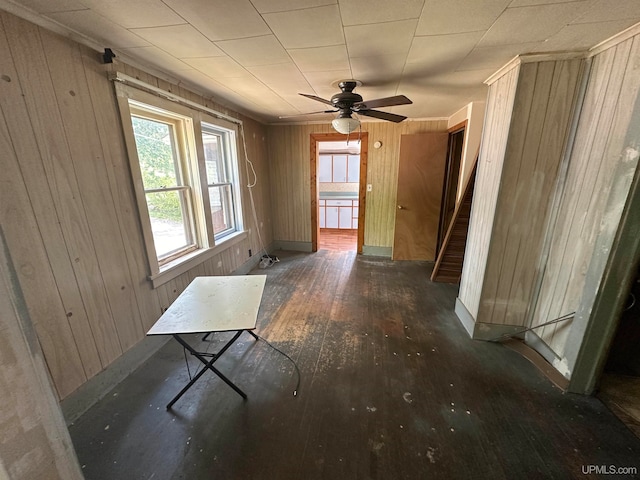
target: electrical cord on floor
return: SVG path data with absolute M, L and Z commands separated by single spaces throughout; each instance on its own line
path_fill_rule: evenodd
M 487 341 L 494 342 L 499 342 L 503 340 L 509 339 L 535 329 L 539 328 L 560 322 L 569 320 L 573 318 L 576 312 L 573 312 L 562 316 L 555 319 L 533 327 L 527 328 L 517 332 L 504 334 L 500 336 L 493 339 Z
M 297 396 L 300 386 L 301 377 L 299 369 L 295 361 L 287 354 L 273 345 L 271 343 L 261 336 L 254 333 L 253 334 L 260 340 L 266 343 L 270 347 L 288 359 L 293 365 L 295 369 L 297 376 L 297 381 L 295 389 L 293 392 L 293 397 Z M 183 351 L 188 374 L 190 382 L 192 377 L 190 370 L 186 349 L 183 346 Z M 212 343 L 210 342 L 206 350 L 205 355 L 208 355 L 209 349 Z M 199 365 L 194 374 L 195 377 L 202 366 L 202 365 Z
M 293 397 L 297 396 L 297 392 L 299 391 L 301 378 L 299 369 L 295 361 L 287 354 L 278 348 L 273 345 L 261 336 L 253 332 L 256 337 L 266 343 L 270 347 L 288 359 L 293 365 L 295 369 L 297 376 L 297 381 L 296 386 L 293 392 Z

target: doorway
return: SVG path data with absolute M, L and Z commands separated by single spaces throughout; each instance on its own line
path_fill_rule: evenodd
M 364 132 L 355 138 L 340 134 L 312 134 L 310 139 L 311 153 L 311 210 L 312 252 L 321 249 L 362 252 L 364 241 L 364 224 L 367 153 L 368 134 Z

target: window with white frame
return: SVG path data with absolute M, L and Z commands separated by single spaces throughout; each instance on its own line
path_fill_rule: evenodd
M 116 84 L 130 162 L 151 272 L 151 278 L 156 286 L 184 271 L 183 265 L 191 263 L 196 264 L 232 244 L 243 232 L 237 157 L 237 127 L 231 123 L 124 85 Z M 178 272 L 171 276 L 171 270 Z

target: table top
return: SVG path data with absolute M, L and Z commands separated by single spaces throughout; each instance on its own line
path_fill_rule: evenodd
M 250 330 L 255 328 L 259 309 L 266 279 L 266 275 L 245 275 L 241 276 L 216 276 L 196 277 L 163 314 L 146 335 L 166 335 L 188 333 L 204 333 L 221 331 Z

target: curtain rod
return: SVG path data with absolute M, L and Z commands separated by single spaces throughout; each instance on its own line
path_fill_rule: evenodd
M 109 72 L 108 78 L 115 82 L 119 82 L 127 85 L 139 88 L 166 99 L 203 112 L 231 122 L 241 126 L 244 125 L 242 121 L 226 114 L 212 109 L 159 88 L 133 77 L 120 72 Z

